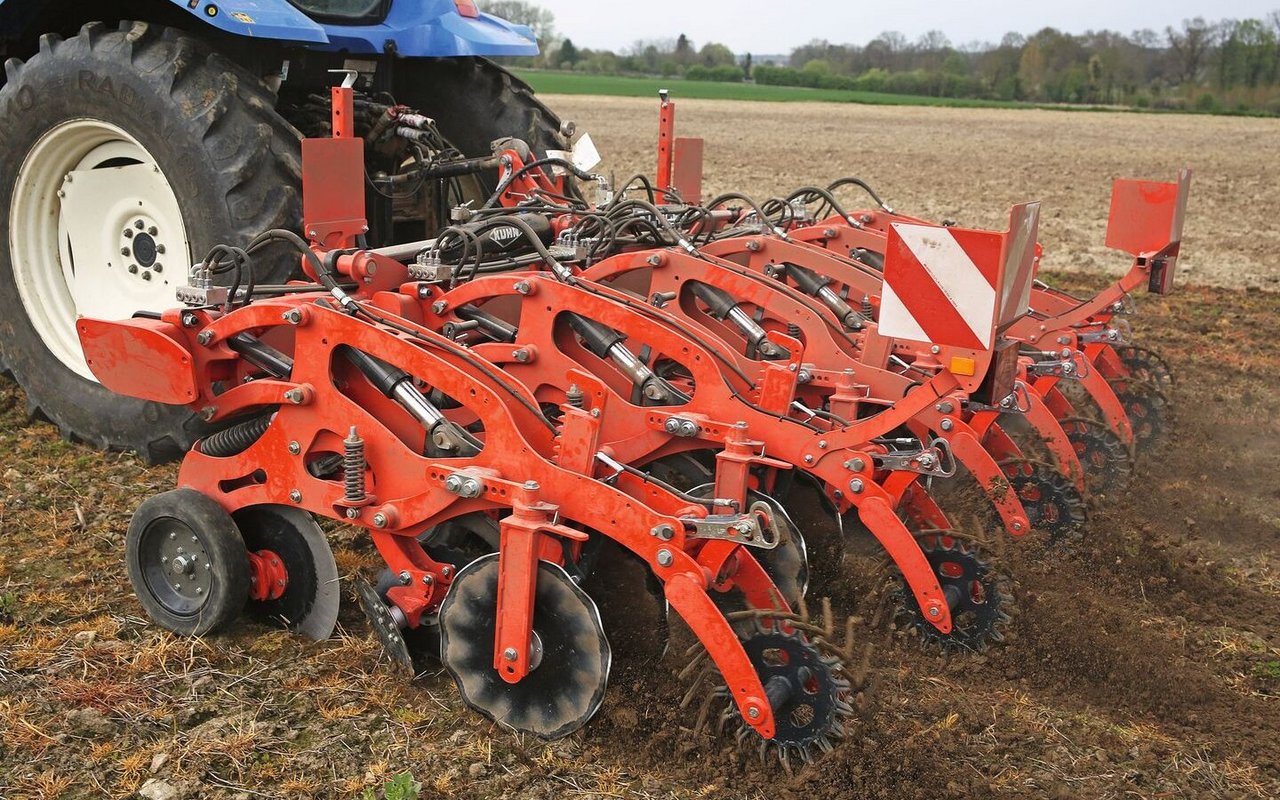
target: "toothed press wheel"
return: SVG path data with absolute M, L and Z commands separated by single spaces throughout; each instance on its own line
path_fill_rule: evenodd
M 604 699 L 611 663 L 611 651 L 595 604 L 571 579 L 562 567 L 543 561 L 538 563 L 530 657 L 531 671 L 517 683 L 507 683 L 494 668 L 495 616 L 499 578 L 499 555 L 493 553 L 470 563 L 457 574 L 440 608 L 441 646 L 442 661 L 453 677 L 466 704 L 497 723 L 547 739 L 558 739 L 579 729 L 591 719 Z
M 1005 608 L 1009 600 L 1002 588 L 1000 578 L 974 548 L 946 535 L 926 535 L 918 539 L 921 549 L 934 571 L 951 611 L 953 627 L 950 633 L 944 634 L 926 620 L 913 594 L 905 586 L 899 589 L 900 615 L 907 625 L 912 628 L 927 642 L 939 645 L 945 649 L 981 651 L 992 641 L 1000 642 L 1004 638 L 999 628 L 1009 618 Z

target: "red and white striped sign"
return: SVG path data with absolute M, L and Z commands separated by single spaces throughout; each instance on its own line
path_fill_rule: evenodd
M 1010 230 L 1005 233 L 894 222 L 888 234 L 878 330 L 882 335 L 934 344 L 981 350 L 991 350 L 998 328 L 1026 313 L 1034 272 L 1039 203 L 1029 203 L 1013 207 Z

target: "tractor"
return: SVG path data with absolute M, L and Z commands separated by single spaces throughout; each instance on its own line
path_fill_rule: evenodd
M 177 458 L 209 428 L 188 412 L 111 393 L 92 377 L 76 338 L 74 321 L 81 316 L 112 318 L 171 303 L 187 272 L 216 242 L 246 242 L 261 230 L 297 227 L 301 216 L 300 140 L 329 132 L 328 92 L 336 70 L 345 71 L 356 89 L 357 115 L 373 103 L 410 105 L 435 122 L 431 138 L 414 144 L 412 159 L 442 149 L 476 157 L 474 171 L 413 189 L 378 180 L 378 169 L 394 173 L 405 153 L 384 153 L 382 164 L 370 163 L 369 244 L 424 238 L 443 225 L 442 209 L 492 190 L 497 171 L 485 163 L 493 140 L 516 136 L 540 152 L 565 146 L 560 121 L 525 84 L 488 58 L 533 55 L 539 50 L 531 30 L 480 12 L 471 0 L 243 0 L 228 4 L 198 0 L 130 0 L 89 4 L 62 0 L 0 0 L 0 48 L 6 61 L 0 99 L 0 143 L 7 157 L 0 183 L 0 299 L 9 310 L 0 322 L 0 366 L 25 389 L 30 411 L 52 421 L 65 437 L 104 448 L 136 450 L 152 463 Z M 279 247 L 276 259 L 258 262 L 258 280 L 280 283 L 296 272 L 297 260 Z

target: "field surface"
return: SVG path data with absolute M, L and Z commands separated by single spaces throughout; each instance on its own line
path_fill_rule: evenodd
M 857 641 L 872 646 L 867 691 L 849 736 L 832 755 L 790 774 L 739 750 L 730 738 L 692 730 L 692 711 L 680 711 L 682 647 L 658 662 L 619 662 L 604 709 L 584 731 L 556 744 L 510 735 L 464 709 L 448 676 L 437 671 L 411 681 L 381 659 L 347 582 L 339 637 L 311 644 L 246 621 L 226 633 L 195 641 L 176 638 L 147 623 L 129 589 L 120 554 L 128 518 L 142 499 L 173 486 L 175 470 L 60 440 L 52 425 L 29 418 L 21 390 L 0 377 L 0 798 L 111 797 L 276 798 L 376 796 L 385 781 L 406 770 L 425 785 L 421 796 L 553 798 L 1176 798 L 1280 796 L 1280 491 L 1274 458 L 1280 446 L 1280 300 L 1276 259 L 1280 131 L 1275 120 L 688 101 L 679 104 L 682 133 L 708 137 L 708 189 L 768 194 L 850 173 L 867 178 L 901 211 L 996 226 L 1008 204 L 1033 197 L 1045 201 L 1044 241 L 1056 282 L 1091 292 L 1124 262 L 1101 247 L 1110 178 L 1168 178 L 1184 162 L 1196 168 L 1179 293 L 1165 299 L 1140 297 L 1135 336 L 1164 353 L 1176 371 L 1176 432 L 1161 452 L 1141 458 L 1132 487 L 1100 503 L 1087 538 L 1069 547 L 987 542 L 1013 579 L 1017 608 L 1004 646 L 981 655 L 943 657 L 877 621 L 875 557 L 854 553 L 844 576 L 819 583 L 841 613 L 858 615 Z M 553 96 L 549 102 L 592 132 L 618 178 L 651 169 L 654 102 Z M 376 559 L 364 538 L 338 528 L 332 538 L 343 577 L 372 569 Z
M 1041 235 L 1049 268 L 1119 273 L 1128 267 L 1123 257 L 1103 248 L 1112 179 L 1172 180 L 1182 165 L 1194 170 L 1180 277 L 1189 282 L 1227 286 L 1280 288 L 1280 223 L 1280 120 L 1163 114 L 1068 113 L 1041 109 L 1010 110 L 684 100 L 677 98 L 677 135 L 706 138 L 706 196 L 735 189 L 762 199 L 809 184 L 825 186 L 838 176 L 863 177 L 896 210 L 926 218 L 958 220 L 962 225 L 1003 227 L 1011 204 L 1028 200 L 1043 201 Z M 591 134 L 605 160 L 600 169 L 622 180 L 636 172 L 654 174 L 658 99 L 550 95 L 543 100 Z M 868 198 L 848 194 L 850 207 L 865 207 Z

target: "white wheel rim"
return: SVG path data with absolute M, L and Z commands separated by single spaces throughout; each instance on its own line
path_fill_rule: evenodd
M 47 347 L 63 365 L 86 379 L 93 380 L 74 329 L 77 318 L 125 319 L 140 310 L 161 311 L 176 305 L 175 288 L 184 283 L 191 259 L 190 246 L 177 197 L 151 155 L 134 137 L 115 125 L 98 120 L 78 119 L 64 122 L 44 134 L 30 150 L 19 169 L 10 209 L 10 261 L 18 291 L 32 325 Z

